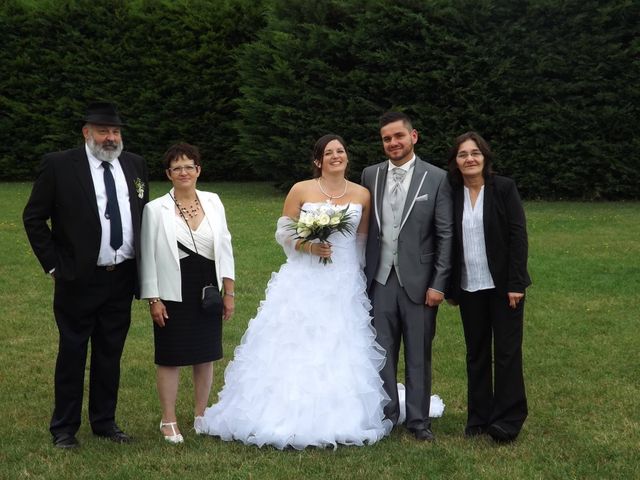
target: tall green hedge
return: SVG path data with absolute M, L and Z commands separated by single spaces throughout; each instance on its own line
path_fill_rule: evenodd
M 42 153 L 81 145 L 80 121 L 88 102 L 105 99 L 115 102 L 128 126 L 123 132 L 125 148 L 144 155 L 156 177 L 162 176 L 161 155 L 172 142 L 187 141 L 200 146 L 206 165 L 203 170 L 205 178 L 239 179 L 251 175 L 247 165 L 239 164 L 230 153 L 237 139 L 233 122 L 238 119 L 234 102 L 238 95 L 239 83 L 234 55 L 236 47 L 252 39 L 264 22 L 260 2 L 253 0 L 208 1 L 204 0 L 176 1 L 138 0 L 63 0 L 28 4 L 19 0 L 5 0 L 0 16 L 0 26 L 5 33 L 0 38 L 0 136 L 0 179 L 30 178 Z
M 343 135 L 350 144 L 351 174 L 356 179 L 364 166 L 383 159 L 376 118 L 387 109 L 403 109 L 412 116 L 420 134 L 419 155 L 442 166 L 453 137 L 469 129 L 476 129 L 490 141 L 496 153 L 495 171 L 514 177 L 526 198 L 639 199 L 640 141 L 637 131 L 640 106 L 640 42 L 636 33 L 640 18 L 640 3 L 634 0 L 326 0 L 315 2 L 304 0 L 134 0 L 51 0 L 47 3 L 6 0 L 0 8 L 0 127 L 0 180 L 30 179 L 41 153 L 80 144 L 79 121 L 86 103 L 97 98 L 114 100 L 129 124 L 125 132 L 126 148 L 145 155 L 155 176 L 161 176 L 160 154 L 174 141 L 185 140 L 201 146 L 205 161 L 205 179 L 269 179 L 285 187 L 309 174 L 309 154 L 315 138 L 329 131 Z
M 238 102 L 243 123 L 239 145 L 254 169 L 286 185 L 308 173 L 308 157 L 313 138 L 329 130 L 343 134 L 351 144 L 352 171 L 355 177 L 364 166 L 382 159 L 377 123 L 378 116 L 387 109 L 403 109 L 412 116 L 421 135 L 418 153 L 443 167 L 452 138 L 470 129 L 478 130 L 491 142 L 496 154 L 495 171 L 514 177 L 527 198 L 638 198 L 640 175 L 638 123 L 640 99 L 639 43 L 637 37 L 640 3 L 624 0 L 504 1 L 328 1 L 312 5 L 302 0 L 278 0 L 271 11 L 266 28 L 260 32 L 258 39 L 244 47 L 240 62 L 242 94 Z

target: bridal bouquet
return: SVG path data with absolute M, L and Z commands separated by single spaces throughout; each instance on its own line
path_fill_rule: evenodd
M 290 228 L 295 231 L 296 235 L 295 239 L 302 239 L 302 245 L 312 240 L 317 239 L 324 244 L 330 235 L 336 231 L 345 235 L 352 232 L 354 227 L 349 221 L 352 214 L 349 210 L 349 205 L 343 208 L 340 208 L 327 202 L 327 203 L 312 211 L 302 209 L 298 219 L 293 219 Z M 319 261 L 326 265 L 328 263 L 332 263 L 331 257 L 327 258 L 321 257 Z

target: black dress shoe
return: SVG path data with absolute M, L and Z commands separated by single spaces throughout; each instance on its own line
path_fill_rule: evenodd
M 79 442 L 73 434 L 67 433 L 62 433 L 54 436 L 53 439 L 54 446 L 57 448 L 70 449 L 79 447 Z
M 93 432 L 96 436 L 108 439 L 116 443 L 129 443 L 133 441 L 133 438 L 122 431 L 117 425 L 114 425 L 109 428 L 105 430 L 95 431 Z
M 515 441 L 516 435 L 511 434 L 504 429 L 500 426 L 496 424 L 492 424 L 487 428 L 487 432 L 495 442 L 500 443 L 509 443 Z
M 485 427 L 480 425 L 475 425 L 477 426 L 470 426 L 465 428 L 464 432 L 464 436 L 468 438 L 474 437 L 482 435 L 486 433 L 486 429 Z
M 432 442 L 435 441 L 435 436 L 431 430 L 427 428 L 428 429 L 424 429 L 412 430 L 411 431 L 416 439 L 420 441 Z

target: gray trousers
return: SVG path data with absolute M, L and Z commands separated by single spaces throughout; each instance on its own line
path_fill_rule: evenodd
M 385 416 L 396 424 L 399 417 L 399 407 L 397 385 L 397 369 L 401 342 L 404 342 L 406 405 L 406 427 L 411 430 L 430 428 L 429 414 L 431 391 L 431 366 L 432 340 L 435 333 L 435 321 L 438 307 L 433 308 L 426 305 L 413 303 L 400 284 L 393 268 L 385 285 L 373 281 L 370 291 L 373 308 L 374 326 L 377 333 L 377 341 L 386 351 L 386 363 L 380 374 L 384 384 L 384 388 L 391 400 L 384 408 Z

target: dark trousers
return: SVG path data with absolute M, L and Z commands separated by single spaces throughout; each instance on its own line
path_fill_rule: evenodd
M 406 402 L 406 427 L 414 431 L 430 427 L 429 413 L 431 392 L 431 363 L 432 341 L 435 331 L 435 321 L 437 309 L 412 302 L 400 284 L 393 269 L 385 285 L 373 281 L 370 293 L 373 305 L 374 326 L 377 333 L 376 341 L 386 350 L 386 362 L 380 374 L 384 384 L 384 389 L 391 400 L 384 408 L 385 415 L 396 425 L 399 415 L 399 407 L 397 385 L 397 368 L 401 340 L 404 344 Z
M 89 418 L 93 431 L 104 431 L 114 424 L 120 373 L 120 361 L 131 320 L 131 305 L 135 288 L 136 268 L 135 259 L 120 263 L 112 272 L 98 266 L 90 279 L 73 281 L 55 280 L 54 313 L 59 332 L 59 347 L 55 372 L 55 405 L 49 429 L 54 436 L 63 433 L 75 433 L 80 426 L 86 361 L 89 341 L 91 346 L 89 401 Z
M 467 351 L 466 359 L 468 380 L 468 412 L 467 427 L 486 427 L 492 424 L 497 424 L 515 438 L 519 433 L 528 413 L 523 374 L 522 353 L 524 297 L 515 309 L 510 309 L 506 294 L 497 294 L 494 289 L 475 292 L 462 292 L 460 299 L 460 309 Z M 492 341 L 493 345 L 493 363 L 492 360 Z M 494 370 L 492 379 L 492 362 Z

